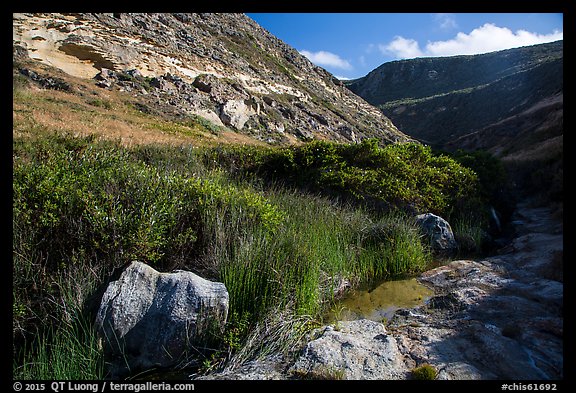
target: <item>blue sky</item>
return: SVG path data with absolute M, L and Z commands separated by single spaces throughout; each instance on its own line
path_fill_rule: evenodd
M 365 75 L 383 63 L 400 59 L 430 56 L 446 56 L 483 53 L 563 39 L 563 13 L 469 13 L 447 14 L 415 13 L 247 13 L 250 17 L 271 33 L 296 49 L 316 64 L 342 79 L 354 79 Z

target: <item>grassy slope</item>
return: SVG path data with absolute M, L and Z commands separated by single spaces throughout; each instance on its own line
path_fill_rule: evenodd
M 227 130 L 216 132 L 203 121 L 179 122 L 155 118 L 137 111 L 129 95 L 101 90 L 90 83 L 59 75 L 74 88 L 70 92 L 40 89 L 16 74 L 13 91 L 14 235 L 13 244 L 14 375 L 24 378 L 91 379 L 103 377 L 102 360 L 92 331 L 86 324 L 86 301 L 112 269 L 137 258 L 165 272 L 179 267 L 196 271 L 209 278 L 223 281 L 229 290 L 231 302 L 229 329 L 219 340 L 220 350 L 206 357 L 205 370 L 223 362 L 235 351 L 255 355 L 277 347 L 290 348 L 308 322 L 319 317 L 333 299 L 335 289 L 346 280 L 355 285 L 377 279 L 419 271 L 427 265 L 430 255 L 407 215 L 377 213 L 356 203 L 343 204 L 325 195 L 328 190 L 333 197 L 344 189 L 369 190 L 374 198 L 380 187 L 397 183 L 380 163 L 395 157 L 373 145 L 365 145 L 372 157 L 332 144 L 308 145 L 329 149 L 318 155 L 305 146 L 291 150 L 225 147 L 231 143 L 258 146 L 257 142 Z M 294 157 L 281 164 L 315 176 L 320 188 L 303 187 L 300 179 L 265 177 L 264 169 L 280 157 Z M 272 310 L 282 310 L 283 321 L 273 333 L 282 332 L 283 344 L 265 335 L 246 350 Z M 413 181 L 424 186 L 439 173 L 434 167 L 436 160 L 427 151 L 416 149 L 425 159 L 421 168 L 399 183 Z M 78 357 L 56 350 L 60 344 L 74 338 L 85 351 L 73 351 Z M 458 170 L 458 166 L 441 157 L 439 162 Z M 259 155 L 258 167 L 249 154 Z M 396 160 L 405 170 L 411 164 Z M 327 167 L 335 175 L 325 177 Z M 418 179 L 418 174 L 428 174 L 429 178 Z
M 179 121 L 161 118 L 145 114 L 137 109 L 138 101 L 129 94 L 98 88 L 91 82 L 72 77 L 52 69 L 48 72 L 73 85 L 73 92 L 41 89 L 32 84 L 23 76 L 16 73 L 14 78 L 13 123 L 13 136 L 18 137 L 32 136 L 44 130 L 56 131 L 77 136 L 94 135 L 105 139 L 118 141 L 124 146 L 160 143 L 175 146 L 193 143 L 199 146 L 206 146 L 230 142 L 234 143 L 261 144 L 261 142 L 226 129 L 214 131 L 215 126 L 210 126 L 209 122 L 200 122 L 192 118 L 188 121 Z M 45 67 L 30 67 L 43 74 L 48 71 Z

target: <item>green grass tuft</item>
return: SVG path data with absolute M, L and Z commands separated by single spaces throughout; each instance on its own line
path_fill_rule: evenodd
M 418 380 L 432 380 L 436 379 L 437 375 L 437 371 L 436 370 L 432 365 L 428 364 L 422 364 L 422 365 L 415 368 L 411 370 L 411 374 L 413 379 Z

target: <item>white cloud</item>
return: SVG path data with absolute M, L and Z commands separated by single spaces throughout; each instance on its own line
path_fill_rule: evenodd
M 306 57 L 312 62 L 317 65 L 322 66 L 328 66 L 332 67 L 346 70 L 350 70 L 354 67 L 347 61 L 341 58 L 337 55 L 330 52 L 324 51 L 312 52 L 305 50 L 301 50 L 299 53 Z
M 350 80 L 352 79 L 348 77 L 335 75 L 334 77 L 339 80 Z
M 379 45 L 379 48 L 382 53 L 386 55 L 392 55 L 398 58 L 411 58 L 424 56 L 424 54 L 419 47 L 418 42 L 412 39 L 407 39 L 400 36 L 396 36 L 391 42 L 385 45 Z
M 428 42 L 424 50 L 421 50 L 417 41 L 398 36 L 394 38 L 391 42 L 385 45 L 380 45 L 381 52 L 386 55 L 391 55 L 397 58 L 409 58 L 429 56 L 444 56 L 477 54 L 555 41 L 563 39 L 563 31 L 555 31 L 549 34 L 540 34 L 529 32 L 525 30 L 519 30 L 514 33 L 510 29 L 503 27 L 499 27 L 493 24 L 487 23 L 482 26 L 473 30 L 468 34 L 460 32 L 453 38 L 449 40 L 443 41 Z
M 438 24 L 441 29 L 444 30 L 454 29 L 458 27 L 454 15 L 449 13 L 435 13 L 437 14 L 433 14 L 433 18 Z
M 480 27 L 473 30 L 470 34 L 458 33 L 456 37 L 450 40 L 444 41 L 431 42 L 426 45 L 426 53 L 432 56 L 448 56 L 458 54 L 472 54 L 483 53 L 512 48 L 543 43 L 550 42 L 563 39 L 563 33 L 556 31 L 550 34 L 544 35 L 529 32 L 525 30 L 519 30 L 514 34 L 510 29 L 496 26 L 496 25 L 487 23 Z

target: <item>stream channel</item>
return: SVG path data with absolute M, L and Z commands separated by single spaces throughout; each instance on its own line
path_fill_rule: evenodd
M 434 291 L 419 282 L 415 277 L 402 279 L 382 281 L 367 285 L 351 291 L 344 297 L 336 302 L 335 306 L 325 315 L 325 322 L 332 323 L 339 321 L 349 321 L 366 318 L 373 321 L 382 322 L 391 319 L 397 309 L 417 307 L 424 304 L 434 295 Z M 138 380 L 142 379 L 153 380 L 173 380 L 190 379 L 190 375 L 196 372 L 191 370 L 183 371 L 169 371 L 163 370 L 143 373 L 133 378 Z

